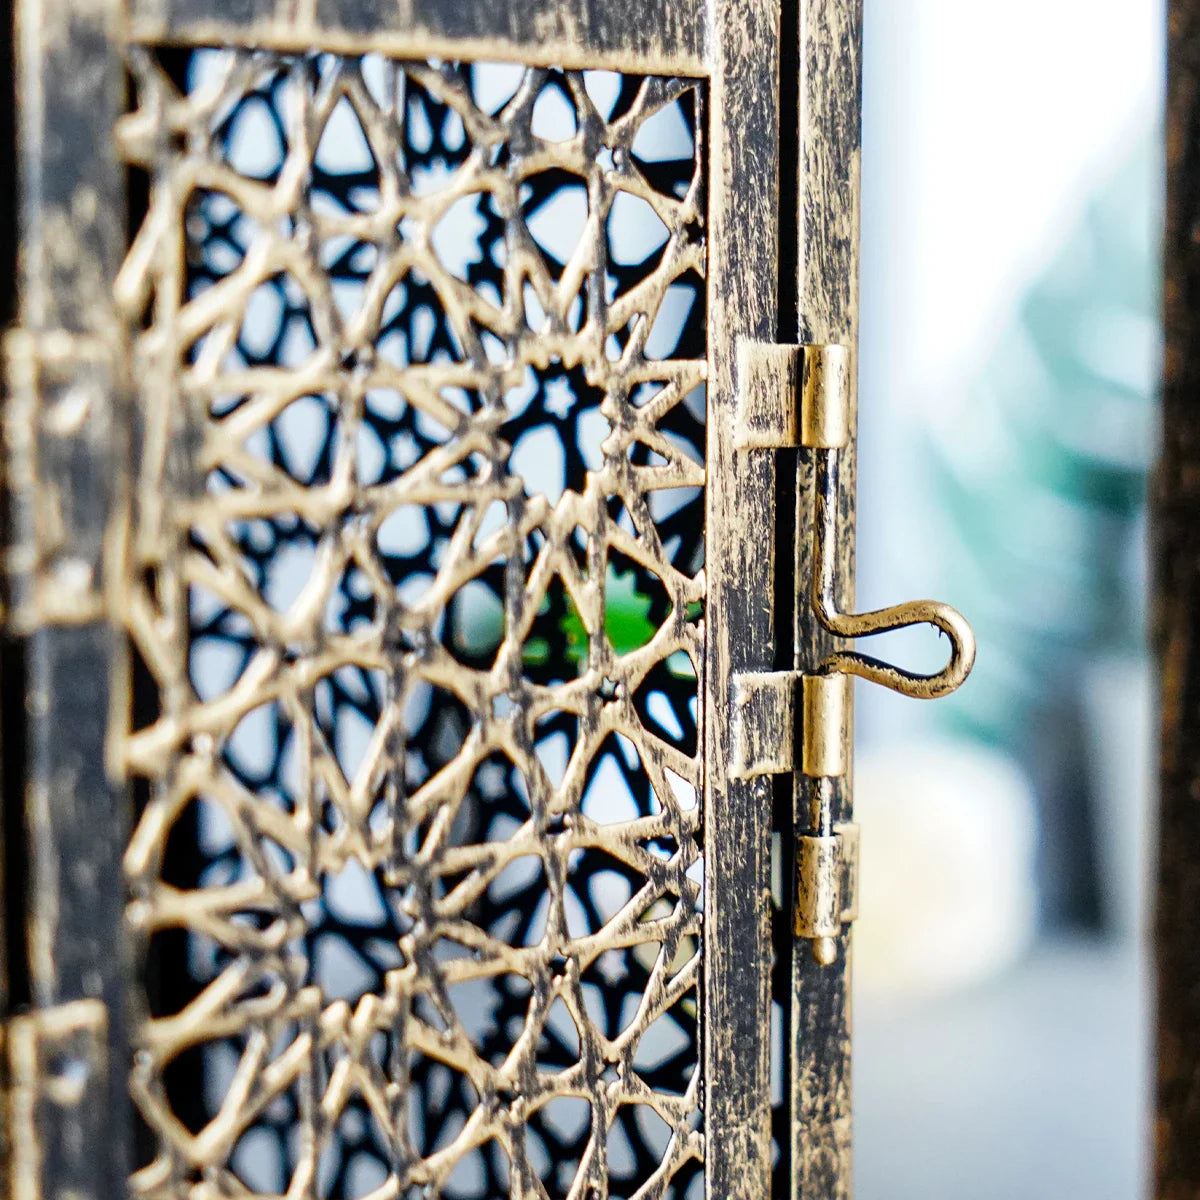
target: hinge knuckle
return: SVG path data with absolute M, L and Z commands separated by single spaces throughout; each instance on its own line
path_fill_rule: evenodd
M 803 347 L 800 444 L 805 447 L 817 449 L 838 449 L 846 447 L 850 440 L 852 371 L 850 349 L 842 345 L 813 345 Z
M 804 675 L 803 680 L 803 717 L 802 772 L 809 777 L 841 777 L 848 771 L 850 709 L 852 698 L 851 682 L 846 675 L 834 672 L 820 675 Z
M 858 827 L 852 824 L 838 825 L 829 836 L 802 836 L 797 839 L 797 890 L 795 914 L 795 931 L 798 936 L 812 941 L 819 957 L 830 950 L 828 946 L 816 946 L 822 942 L 831 942 L 840 936 L 843 926 L 857 917 Z
M 798 447 L 834 449 L 849 445 L 851 430 L 853 368 L 851 347 L 834 344 L 775 344 L 744 339 L 738 343 L 738 400 L 734 444 L 737 449 L 778 449 Z

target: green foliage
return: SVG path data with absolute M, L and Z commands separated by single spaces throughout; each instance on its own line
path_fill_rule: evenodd
M 628 654 L 648 644 L 658 630 L 650 615 L 652 600 L 639 589 L 637 573 L 633 570 L 619 571 L 609 563 L 605 585 L 605 634 L 616 655 Z M 494 655 L 504 638 L 504 612 L 499 600 L 487 589 L 481 588 L 463 597 L 455 625 L 455 640 L 461 649 L 475 658 L 486 659 Z M 568 590 L 564 588 L 562 593 L 565 612 L 558 621 L 558 637 L 532 636 L 523 645 L 522 660 L 527 667 L 544 667 L 557 661 L 578 668 L 587 661 L 588 637 L 582 618 Z M 694 672 L 686 653 L 669 659 L 670 668 L 676 675 L 691 676 Z M 698 620 L 702 606 L 695 603 L 688 606 L 688 620 Z M 549 612 L 551 605 L 548 596 L 543 602 L 541 613 Z

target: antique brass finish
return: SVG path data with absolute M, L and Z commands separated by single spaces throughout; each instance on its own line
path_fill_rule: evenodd
M 845 775 L 849 765 L 847 752 L 852 696 L 850 679 L 839 671 L 826 674 L 802 676 L 803 707 L 802 772 L 811 777 L 835 777 Z
M 4 603 L 8 606 L 7 623 L 13 632 L 26 634 L 47 625 L 83 625 L 102 619 L 104 612 L 102 566 L 104 538 L 97 535 L 94 511 L 95 470 L 111 470 L 106 450 L 112 431 L 104 399 L 114 384 L 113 348 L 101 338 L 62 331 L 39 333 L 17 328 L 4 335 L 3 485 L 13 536 L 3 549 Z M 81 440 L 89 449 L 81 454 Z
M 836 936 L 854 908 L 852 873 L 839 865 L 857 859 L 857 832 L 852 855 L 838 850 L 845 837 L 835 832 L 833 797 L 827 782 L 848 774 L 852 700 L 849 676 L 856 676 L 916 699 L 936 699 L 957 690 L 971 672 L 976 652 L 973 634 L 965 619 L 948 604 L 919 600 L 864 614 L 839 613 L 834 597 L 839 568 L 836 540 L 839 487 L 839 456 L 850 446 L 853 362 L 850 348 L 843 345 L 743 345 L 738 348 L 741 376 L 735 444 L 743 451 L 796 447 L 812 455 L 812 528 L 796 535 L 811 538 L 811 610 L 822 628 L 839 639 L 855 639 L 922 624 L 932 625 L 951 639 L 951 655 L 946 667 L 932 675 L 920 675 L 841 647 L 826 655 L 817 673 L 786 671 L 740 675 L 733 682 L 734 733 L 730 768 L 739 778 L 794 771 L 794 691 L 798 679 L 803 689 L 800 773 L 816 781 L 810 811 L 812 833 L 797 837 L 796 934 L 810 940 L 815 960 L 827 966 L 836 959 Z
M 855 653 L 838 651 L 825 665 L 827 669 L 853 674 L 915 698 L 934 699 L 955 691 L 968 677 L 975 658 L 975 641 L 968 622 L 949 605 L 932 601 L 915 601 L 864 614 L 838 613 L 833 590 L 839 562 L 835 549 L 837 504 L 839 500 L 839 454 L 850 442 L 851 348 L 840 345 L 779 345 L 742 342 L 739 347 L 740 385 L 735 443 L 739 450 L 801 448 L 813 451 L 816 476 L 812 535 L 816 568 L 813 573 L 811 604 L 821 624 L 832 634 L 849 640 L 929 623 L 951 638 L 951 658 L 944 670 L 924 677 Z
M 813 958 L 822 965 L 831 966 L 837 955 L 837 938 L 845 924 L 852 922 L 857 917 L 857 881 L 859 846 L 859 832 L 857 824 L 839 824 L 829 835 L 801 835 L 796 840 L 797 888 L 795 930 L 798 937 L 810 940 Z
M 731 713 L 731 777 L 741 780 L 792 772 L 795 759 L 795 744 L 792 738 L 780 736 L 780 731 L 795 728 L 797 675 L 790 672 L 746 672 L 735 675 L 732 680 Z
M 854 918 L 858 836 L 849 811 L 850 674 L 889 681 L 834 638 L 878 631 L 852 610 L 860 0 L 411 0 L 21 0 L 21 314 L 8 351 L 5 625 L 28 669 L 21 790 L 31 866 L 27 915 L 32 1011 L 12 1024 L 19 1200 L 123 1195 L 137 1104 L 142 1128 L 130 1191 L 145 1200 L 301 1194 L 694 1196 L 701 1178 L 709 1200 L 842 1200 L 850 1191 L 846 923 Z M 797 881 L 787 919 L 814 951 L 772 964 L 772 800 L 792 806 Z M 532 404 L 585 466 L 556 489 L 527 485 L 516 451 L 532 425 Z M 582 197 L 581 231 L 557 259 L 529 229 L 547 194 L 561 189 Z M 482 582 L 502 613 L 486 655 L 456 642 L 456 598 Z M 650 210 L 665 239 L 654 252 L 614 253 L 608 220 L 618 202 Z M 630 574 L 653 578 L 644 638 L 624 641 L 608 602 Z M 792 483 L 765 448 L 799 446 L 804 535 L 776 559 Z M 448 210 L 464 202 L 486 231 L 458 266 L 441 258 Z M 682 123 L 690 152 L 639 159 L 638 138 L 663 113 Z M 966 673 L 967 636 L 943 614 L 919 610 L 959 639 L 942 682 L 898 680 L 930 695 Z M 248 112 L 279 161 L 239 162 L 232 132 Z M 489 102 L 472 89 L 476 66 L 516 68 L 511 99 Z M 613 772 L 640 788 L 627 811 L 593 812 L 586 794 L 612 788 Z M 521 392 L 540 372 L 570 380 L 565 407 Z M 301 409 L 325 431 L 306 461 L 287 431 Z M 814 463 L 826 459 L 820 485 L 839 505 L 812 534 Z M 783 585 L 793 572 L 804 594 L 795 614 L 773 611 Z M 571 651 L 558 675 L 544 670 L 548 628 Z M 652 1043 L 671 1024 L 684 1046 L 655 1064 Z M 546 95 L 570 128 L 546 135 L 537 109 Z M 583 1105 L 588 1118 L 555 1142 L 552 1119 Z M 772 1064 L 772 1000 L 784 1013 L 783 1061 Z M 364 886 L 382 916 L 337 910 Z M 338 163 L 359 133 L 369 165 Z M 344 953 L 334 981 L 320 963 L 330 943 Z M 568 750 L 552 775 L 546 745 L 561 734 Z M 224 674 L 197 668 L 217 642 Z M 794 771 L 793 797 L 771 780 Z
M 800 446 L 822 449 L 844 448 L 850 441 L 852 357 L 849 347 L 838 345 L 816 345 L 800 347 L 803 361 L 800 412 Z
M 738 450 L 803 446 L 818 447 L 844 447 L 850 440 L 851 355 L 848 347 L 787 345 L 743 340 L 738 346 L 740 383 L 734 443 Z M 800 396 L 799 404 L 780 405 L 780 396 Z
M 929 600 L 914 601 L 863 614 L 839 614 L 832 595 L 838 562 L 834 550 L 836 514 L 838 499 L 838 450 L 830 449 L 817 452 L 813 539 L 815 567 L 812 583 L 811 605 L 818 619 L 829 632 L 841 638 L 852 639 L 884 633 L 922 624 L 930 624 L 949 637 L 952 651 L 947 666 L 933 675 L 920 675 L 851 651 L 839 650 L 827 658 L 824 669 L 852 674 L 915 699 L 936 699 L 952 693 L 965 681 L 973 666 L 976 652 L 974 635 L 965 618 L 949 605 Z
M 804 714 L 800 744 L 803 774 L 813 777 L 841 777 L 849 768 L 846 747 L 853 696 L 848 675 L 839 672 L 811 675 L 780 671 L 740 674 L 734 677 L 732 692 L 732 745 L 731 774 L 740 779 L 788 773 L 795 769 L 795 739 L 780 734 L 795 727 L 797 710 Z M 802 705 L 797 709 L 796 690 L 802 688 Z
M 647 344 L 666 298 L 703 283 L 706 85 L 691 78 L 624 75 L 629 108 L 606 122 L 579 74 L 520 69 L 514 98 L 493 113 L 476 74 L 451 64 L 357 56 L 235 55 L 208 86 L 182 89 L 140 48 L 130 56 L 141 104 L 120 126 L 123 151 L 150 176 L 150 208 L 117 282 L 139 378 L 134 400 L 146 435 L 137 463 L 124 613 L 158 701 L 156 719 L 128 731 L 124 761 L 150 794 L 125 857 L 139 962 L 152 964 L 165 927 L 203 931 L 218 951 L 197 973 L 197 996 L 164 1014 L 139 1013 L 131 1087 L 154 1149 L 132 1186 L 147 1194 L 234 1169 L 240 1130 L 267 1126 L 269 1096 L 321 1090 L 321 1116 L 296 1117 L 306 1148 L 273 1169 L 300 1192 L 326 1159 L 354 1159 L 350 1130 L 369 1118 L 389 1159 L 391 1188 L 460 1195 L 455 1173 L 512 1174 L 531 1195 L 547 1158 L 577 1194 L 640 1190 L 651 1173 L 683 1190 L 702 1162 L 698 1018 L 702 953 L 699 735 L 668 741 L 646 715 L 646 703 L 682 722 L 699 696 L 707 591 L 694 546 L 702 528 L 703 436 L 685 401 L 706 383 L 705 328 L 693 320 L 664 347 Z M 168 849 L 197 796 L 239 837 L 228 858 L 238 882 L 172 881 Z M 197 1042 L 240 1062 L 255 1086 L 230 1086 L 196 1133 L 184 1132 L 171 1073 Z M 598 219 L 580 232 L 560 273 L 531 234 L 530 192 L 541 202 L 562 176 L 585 179 Z M 253 111 L 268 95 L 289 119 L 275 187 L 247 174 L 221 137 L 227 112 Z M 299 360 L 249 348 L 250 303 L 284 275 L 286 307 L 311 319 L 313 351 Z M 667 244 L 661 257 L 631 280 L 598 232 L 634 196 L 659 214 Z M 570 486 L 553 493 L 518 446 L 548 431 L 571 462 L 586 424 L 555 417 L 554 385 L 605 434 Z M 202 289 L 182 270 L 222 236 L 222 208 L 188 197 L 197 177 L 252 219 L 244 252 Z M 692 125 L 675 186 L 651 186 L 630 157 L 645 125 L 661 113 Z M 456 196 L 471 195 L 493 222 L 466 280 L 452 273 L 439 229 Z M 197 687 L 195 664 L 220 635 L 197 632 L 199 604 L 243 628 L 244 668 Z M 618 644 L 609 593 L 630 575 L 663 593 L 651 627 L 633 647 Z M 693 1056 L 673 1089 L 635 1074 L 648 1029 L 665 1018 Z M 359 122 L 378 168 L 363 181 L 323 166 L 335 112 Z M 418 109 L 458 116 L 470 153 L 458 154 L 455 123 L 436 187 L 417 168 Z M 281 418 L 317 392 L 325 470 L 301 469 Z M 241 723 L 256 710 L 270 714 L 268 784 L 239 757 Z M 499 609 L 495 644 L 473 655 L 444 630 L 472 626 L 472 595 Z M 595 1117 L 580 1153 L 543 1117 L 584 1094 Z M 692 542 L 661 530 L 659 492 L 684 488 L 693 498 Z M 575 138 L 552 143 L 537 136 L 539 98 L 574 104 Z M 344 934 L 338 879 L 365 875 L 374 914 Z M 349 981 L 323 968 L 322 948 L 357 935 L 367 969 Z M 315 542 L 298 595 L 282 603 L 270 586 L 280 561 Z M 596 978 L 626 991 L 636 1014 L 618 1024 L 588 1004 Z M 412 1116 L 452 1104 L 462 1124 L 445 1142 L 412 1131 Z M 642 1148 L 636 1120 L 648 1104 L 670 1132 L 669 1149 Z M 423 321 L 459 356 L 396 353 L 397 332 L 419 347 Z M 347 756 L 338 737 L 350 723 L 367 726 L 362 754 Z M 618 905 L 597 898 L 614 869 L 631 889 Z M 637 1148 L 633 1164 L 610 1163 L 606 1146 L 622 1137 Z M 346 254 L 346 243 L 369 262 L 360 291 Z M 286 853 L 271 859 L 257 850 L 264 829 Z M 559 664 L 569 619 L 580 650 Z M 449 1079 L 453 1100 L 432 1100 L 438 1079 Z M 261 920 L 251 931 L 238 919 L 249 905 Z
M 109 620 L 109 584 L 119 563 L 124 439 L 132 433 L 123 403 L 123 347 L 110 291 L 125 234 L 122 178 L 111 133 L 123 102 L 119 5 L 109 0 L 20 0 L 9 9 L 16 30 L 0 32 L 1 54 L 15 48 L 13 71 L 17 155 L 4 179 L 19 226 L 3 232 L 17 241 L 16 278 L 2 281 L 16 296 L 4 341 L 0 644 L 4 726 L 5 934 L 10 987 L 3 1019 L 9 1186 L 0 1190 L 24 1200 L 107 1200 L 124 1194 L 130 1155 L 125 1005 L 131 981 L 123 934 L 124 882 L 120 866 L 127 833 L 128 796 L 109 774 L 110 712 L 129 702 L 121 672 L 121 637 Z
M 839 502 L 839 455 L 849 444 L 852 361 L 849 347 L 837 345 L 762 345 L 743 343 L 738 347 L 741 375 L 735 443 L 739 450 L 801 448 L 812 452 L 815 466 L 812 539 L 814 568 L 811 581 L 811 608 L 822 626 L 838 638 L 855 639 L 928 623 L 950 638 L 952 655 L 945 669 L 930 676 L 913 673 L 854 652 L 838 650 L 824 661 L 823 671 L 855 675 L 917 699 L 934 699 L 952 693 L 965 681 L 974 663 L 976 648 L 973 634 L 965 618 L 949 605 L 933 601 L 914 601 L 863 614 L 840 614 L 834 596 L 839 561 L 836 551 L 837 510 Z

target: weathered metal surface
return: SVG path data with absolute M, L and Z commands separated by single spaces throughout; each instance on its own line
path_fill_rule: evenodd
M 109 506 L 96 500 L 109 492 L 117 469 L 115 416 L 112 403 L 118 375 L 112 340 L 57 331 L 40 334 L 21 328 L 9 332 L 4 343 L 6 395 L 3 424 L 7 520 L 13 535 L 4 550 L 6 624 L 11 633 L 22 636 L 45 626 L 96 624 L 104 619 L 103 577 L 106 545 L 109 540 Z
M 1166 341 L 1161 455 L 1152 490 L 1155 561 L 1153 635 L 1161 671 L 1161 760 L 1156 922 L 1157 1048 L 1156 1194 L 1160 1200 L 1188 1200 L 1200 1193 L 1200 987 L 1200 755 L 1200 246 L 1195 235 L 1200 217 L 1200 4 L 1195 0 L 1172 0 L 1169 11 L 1164 321 Z
M 950 694 L 963 684 L 973 668 L 976 654 L 974 635 L 964 617 L 948 604 L 934 601 L 913 601 L 862 614 L 839 611 L 836 598 L 842 566 L 837 550 L 839 513 L 841 509 L 840 459 L 847 448 L 817 452 L 814 495 L 805 498 L 815 506 L 812 534 L 812 553 L 815 573 L 811 583 L 811 604 L 818 621 L 829 633 L 848 641 L 927 623 L 945 635 L 951 644 L 948 664 L 937 673 L 919 674 L 876 660 L 851 649 L 834 649 L 821 664 L 821 669 L 853 675 L 915 699 L 938 699 Z
M 747 341 L 740 344 L 741 380 L 735 441 L 737 449 L 829 448 L 843 447 L 850 441 L 850 391 L 853 360 L 849 347 L 836 345 L 802 345 L 791 343 L 759 343 Z
M 376 52 L 414 58 L 431 57 L 485 61 L 504 59 L 524 64 L 568 68 L 603 68 L 639 72 L 705 74 L 708 68 L 709 5 L 698 0 L 540 0 L 499 3 L 489 0 L 250 0 L 129 0 L 129 25 L 132 38 L 149 44 L 252 45 L 299 52 L 317 46 L 336 53 L 359 54 L 367 43 Z
M 798 342 L 849 346 L 854 361 L 858 330 L 858 252 L 861 97 L 862 0 L 798 0 L 800 177 L 797 190 Z M 789 1022 L 792 1192 L 796 1200 L 844 1200 L 851 1195 L 850 975 L 849 932 L 843 932 L 835 963 L 823 967 L 805 950 L 792 953 L 792 1002 Z M 850 445 L 839 453 L 841 474 L 837 502 L 835 549 L 836 609 L 854 610 L 854 563 L 856 378 L 850 377 Z M 792 819 L 799 835 L 828 835 L 834 826 L 852 822 L 852 774 L 814 781 L 800 773 L 794 777 Z M 795 609 L 793 666 L 802 673 L 815 673 L 839 643 L 826 630 L 811 607 L 800 602 Z M 816 451 L 800 450 L 796 479 L 796 531 L 812 528 Z M 799 595 L 818 572 L 813 538 L 795 537 L 794 577 Z M 852 739 L 852 715 L 846 737 Z
M 12 947 L 16 913 L 9 894 L 16 884 L 7 857 L 8 848 L 22 839 L 11 836 L 21 815 L 19 748 L 23 741 L 24 675 L 20 641 L 9 634 L 6 620 L 0 616 L 0 1029 L 5 1025 L 13 1012 Z M 16 319 L 17 234 L 17 183 L 12 169 L 0 184 L 0 328 L 8 330 Z M 13 24 L 10 18 L 0 28 L 0 161 L 16 164 L 16 142 Z M 10 1086 L 7 1043 L 0 1032 L 0 1179 L 10 1180 L 9 1101 Z M 10 524 L 4 467 L 0 464 L 0 554 L 4 549 Z M 4 611 L 7 588 L 0 582 L 0 615 Z M 0 394 L 0 407 L 7 403 Z
M 834 671 L 826 674 L 802 676 L 803 721 L 801 771 L 808 777 L 843 776 L 849 768 L 848 741 L 849 732 L 848 725 L 851 706 L 852 683 L 844 673 Z
M 149 0 L 26 1 L 26 294 L 12 435 L 28 474 L 17 497 L 19 612 L 29 635 L 34 995 L 41 1003 L 104 996 L 111 1063 L 125 1063 L 116 848 L 124 837 L 123 795 L 102 777 L 109 682 L 118 681 L 110 759 L 148 796 L 124 860 L 140 954 L 133 1092 L 150 1132 L 134 1191 L 166 1200 L 210 1190 L 477 1193 L 681 1196 L 703 1178 L 710 1198 L 758 1200 L 770 1193 L 770 780 L 734 769 L 733 679 L 776 665 L 775 536 L 781 524 L 772 452 L 736 453 L 740 339 L 855 344 L 860 1 L 774 1 L 652 4 Z M 831 970 L 791 954 L 787 1173 L 799 1198 L 849 1195 L 849 1051 L 844 934 Z M 799 414 L 844 448 L 825 615 L 853 612 L 853 382 L 837 354 L 818 372 L 847 402 Z M 849 778 L 795 779 L 786 832 L 840 842 L 850 815 Z M 619 196 L 643 202 L 665 229 L 664 247 L 636 264 L 610 246 L 606 218 Z M 579 188 L 590 215 L 557 261 L 528 228 L 548 195 Z M 516 449 L 539 424 L 567 444 L 567 475 L 553 496 L 525 483 Z M 115 1069 L 97 1125 L 110 1133 L 95 1194 L 121 1192 L 125 1078 Z M 128 164 L 148 180 L 149 205 L 113 289 L 123 238 L 112 129 Z M 638 159 L 639 130 L 668 108 L 691 130 L 687 163 Z M 607 597 L 630 574 L 654 594 L 641 642 L 621 645 Z M 796 605 L 793 671 L 812 675 L 839 646 L 807 605 Z M 483 225 L 479 257 L 448 265 L 438 231 L 452 206 L 466 201 Z M 505 60 L 525 67 L 505 105 L 484 104 L 458 61 Z M 501 614 L 494 645 L 464 642 L 464 595 L 479 583 Z M 27 583 L 86 549 L 81 602 Z M 248 112 L 280 150 L 275 164 L 238 158 L 235 128 Z M 144 686 L 132 705 L 109 625 L 95 619 L 104 606 L 132 643 Z M 137 105 L 118 126 L 117 18 L 129 39 Z M 692 309 L 671 346 L 646 348 L 681 289 Z M 800 453 L 796 529 L 813 527 L 814 460 Z M 600 818 L 591 799 L 613 769 L 632 811 Z M 572 128 L 551 138 L 537 125 L 542 93 L 570 111 Z M 806 591 L 819 569 L 805 535 L 785 569 Z M 120 409 L 124 338 L 133 342 L 136 413 Z M 664 1021 L 682 1045 L 655 1065 L 641 1051 Z M 334 941 L 357 957 L 337 978 L 320 963 Z M 563 1103 L 588 1110 L 577 1132 L 565 1132 Z M 345 915 L 346 888 L 381 915 Z M 165 45 L 238 47 L 188 58 Z M 133 440 L 132 472 L 106 468 Z M 839 902 L 854 889 L 838 852 Z M 96 396 L 78 403 L 83 362 Z M 795 43 L 800 72 L 779 84 Z M 785 168 L 799 121 L 797 171 Z
M 149 208 L 116 289 L 134 330 L 141 441 L 124 611 L 159 698 L 155 718 L 127 735 L 125 764 L 151 791 L 126 857 L 133 924 L 148 962 L 173 928 L 191 931 L 195 998 L 140 1020 L 132 1091 L 156 1144 L 133 1182 L 137 1194 L 182 1196 L 209 1178 L 235 1178 L 256 1193 L 349 1187 L 357 1170 L 387 1191 L 471 1195 L 478 1179 L 532 1197 L 549 1185 L 580 1194 L 683 1192 L 702 1160 L 699 1049 L 701 755 L 693 723 L 703 662 L 705 583 L 700 525 L 660 506 L 659 493 L 683 490 L 698 507 L 706 475 L 695 407 L 704 390 L 705 88 L 699 80 L 626 76 L 605 105 L 581 75 L 524 71 L 503 106 L 484 105 L 482 74 L 416 61 L 260 54 L 201 60 L 185 93 L 142 51 L 132 58 L 140 105 L 119 130 L 129 161 L 150 174 Z M 560 262 L 537 239 L 536 211 L 561 189 L 580 186 L 588 214 Z M 661 252 L 633 264 L 607 227 L 614 205 L 641 200 L 665 229 Z M 190 819 L 223 849 L 186 885 L 166 869 L 177 823 Z M 688 128 L 689 146 L 671 162 L 639 163 L 641 129 L 667 109 Z M 198 1128 L 184 1126 L 170 1076 L 198 1048 L 210 1097 Z M 631 572 L 648 599 L 646 635 L 620 646 L 610 595 Z M 253 171 L 236 131 L 246 112 L 278 117 L 276 156 Z M 485 226 L 461 264 L 437 230 L 463 196 Z M 549 434 L 567 473 L 554 495 L 521 445 L 550 449 Z M 536 129 L 546 99 L 571 109 L 575 133 L 551 141 Z M 685 298 L 697 318 L 650 342 L 664 306 Z M 341 975 L 322 964 L 338 938 L 362 967 Z M 214 677 L 205 657 L 224 643 L 236 657 Z M 495 642 L 474 646 L 490 605 L 497 615 Z M 357 166 L 337 157 L 357 137 L 366 151 Z M 262 1146 L 255 1171 L 246 1156 L 247 1134 Z M 261 329 L 253 304 L 277 296 Z M 582 1133 L 562 1130 L 582 1105 Z
M 780 21 L 777 0 L 738 0 L 713 6 L 712 57 L 713 151 L 710 175 L 709 310 L 710 387 L 708 436 L 707 545 L 708 608 L 704 731 L 706 872 L 704 1015 L 705 1128 L 709 1146 L 705 1190 L 710 1200 L 761 1200 L 771 1188 L 770 1059 L 770 784 L 766 778 L 732 779 L 729 704 L 734 674 L 770 668 L 775 648 L 771 603 L 774 581 L 775 465 L 769 452 L 735 453 L 736 402 L 740 387 L 738 340 L 769 341 L 775 333 L 778 282 L 780 157 L 778 55 Z
M 795 926 L 797 936 L 811 943 L 815 959 L 824 966 L 832 965 L 836 955 L 836 941 L 845 925 L 853 921 L 857 914 L 857 889 L 859 830 L 856 824 L 836 826 L 831 834 L 817 836 L 805 835 L 797 838 L 797 895 Z
M 104 575 L 119 527 L 121 344 L 110 293 L 123 245 L 121 178 L 111 134 L 123 102 L 115 7 L 104 0 L 23 0 L 15 6 L 19 241 L 17 331 L 10 335 L 5 423 L 5 663 L 19 674 L 24 693 L 20 719 L 5 726 L 6 796 L 24 809 L 7 820 L 9 869 L 19 865 L 6 897 L 20 908 L 8 914 L 9 951 L 29 1012 L 13 1030 L 9 1058 L 15 1069 L 13 1192 L 22 1195 L 116 1198 L 124 1192 L 130 1131 L 125 1072 L 106 1068 L 128 1058 L 124 1014 L 130 967 L 122 949 L 123 878 L 119 867 L 128 827 L 124 792 L 106 774 L 108 719 L 121 653 L 103 612 Z M 76 1059 L 70 1028 L 55 1051 L 56 1014 L 85 1013 L 87 1052 Z M 42 1058 L 50 1065 L 44 1093 L 19 1073 Z M 68 1075 L 56 1093 L 56 1062 Z
M 785 448 L 800 445 L 799 406 L 791 401 L 799 396 L 804 360 L 804 348 L 796 345 L 746 340 L 739 341 L 739 391 L 734 438 L 736 450 Z
M 850 614 L 838 610 L 836 596 L 844 563 L 837 551 L 842 498 L 839 487 L 839 458 L 852 449 L 851 354 L 847 345 L 763 345 L 740 342 L 737 450 L 786 449 L 797 444 L 815 459 L 815 470 L 796 482 L 804 488 L 797 495 L 796 542 L 811 542 L 808 560 L 811 579 L 798 576 L 805 593 L 794 599 L 796 612 L 810 611 L 827 634 L 849 640 L 927 623 L 948 636 L 952 649 L 947 667 L 931 675 L 914 674 L 850 650 L 831 650 L 812 672 L 788 670 L 734 674 L 731 696 L 734 739 L 730 769 L 738 779 L 795 771 L 795 689 L 801 686 L 803 697 L 800 774 L 811 781 L 808 825 L 814 832 L 799 835 L 796 847 L 796 933 L 812 943 L 812 953 L 823 966 L 834 964 L 842 925 L 833 782 L 849 771 L 851 677 L 856 676 L 915 698 L 934 699 L 954 691 L 969 675 L 976 655 L 973 635 L 964 618 L 948 605 L 929 601 L 911 602 L 868 613 Z
M 763 775 L 790 774 L 794 767 L 797 747 L 795 737 L 798 676 L 793 672 L 766 671 L 762 672 L 740 672 L 733 676 L 731 688 L 731 757 L 730 770 L 733 778 L 746 779 Z

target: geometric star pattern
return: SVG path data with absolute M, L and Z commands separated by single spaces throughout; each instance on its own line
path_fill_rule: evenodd
M 704 86 L 696 80 L 317 54 L 131 51 L 136 103 L 117 131 L 143 211 L 117 286 L 135 366 L 136 464 L 125 586 L 136 704 L 122 750 L 140 800 L 125 867 L 141 977 L 131 1087 L 143 1126 L 133 1193 L 151 1197 L 699 1197 L 703 1166 L 699 1059 L 702 845 L 699 688 L 704 622 L 705 207 Z

